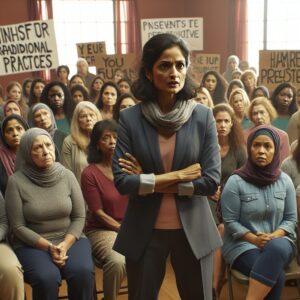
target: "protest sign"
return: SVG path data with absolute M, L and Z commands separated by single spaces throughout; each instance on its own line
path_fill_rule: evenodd
M 0 26 L 0 75 L 10 74 L 34 71 L 56 68 L 58 67 L 58 60 L 56 43 L 53 20 L 47 20 L 43 21 L 34 21 L 4 26 Z
M 259 78 L 260 84 L 266 86 L 270 91 L 274 91 L 277 85 L 283 82 L 289 82 L 295 86 L 296 88 L 300 88 L 300 50 L 264 50 L 259 52 Z
M 131 53 L 132 54 L 106 55 L 105 55 L 101 57 L 97 57 L 96 60 L 96 64 L 97 74 L 101 76 L 104 80 L 113 80 L 115 74 L 117 70 L 122 70 L 126 75 L 126 77 L 133 81 L 134 80 L 136 79 L 136 55 Z
M 152 36 L 163 33 L 170 33 L 178 36 L 184 39 L 187 43 L 190 50 L 203 50 L 203 18 L 164 18 L 160 19 L 141 19 L 141 27 L 142 45 L 144 45 Z
M 96 62 L 96 57 L 98 56 L 102 56 L 106 54 L 106 46 L 105 42 L 91 42 L 89 43 L 80 43 L 76 44 L 77 48 L 78 57 L 80 57 L 84 58 L 88 62 L 89 66 L 95 66 Z

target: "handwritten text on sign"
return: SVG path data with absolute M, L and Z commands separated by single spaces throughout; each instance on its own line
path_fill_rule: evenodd
M 10 74 L 47 69 L 56 68 L 58 65 L 58 60 L 53 21 L 51 19 L 46 21 L 35 21 L 5 26 L 0 26 L 0 75 Z
M 203 50 L 203 18 L 169 18 L 167 19 L 141 19 L 141 26 L 142 44 L 144 45 L 152 36 L 163 33 L 170 33 L 180 37 L 186 41 L 190 50 Z
M 300 88 L 300 50 L 279 50 L 275 51 L 269 50 L 260 51 L 260 64 L 260 83 L 268 87 L 272 92 L 278 84 L 284 82 L 289 82 L 296 86 L 296 87 Z
M 101 56 L 106 54 L 106 46 L 105 42 L 92 42 L 90 43 L 82 43 L 76 44 L 77 48 L 78 57 L 81 57 L 86 59 L 90 67 L 91 66 L 95 66 L 96 64 L 96 58 L 97 56 Z

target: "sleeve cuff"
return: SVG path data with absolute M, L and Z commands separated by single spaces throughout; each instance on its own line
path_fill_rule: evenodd
M 153 174 L 140 174 L 140 180 L 139 191 L 139 195 L 143 195 L 150 194 L 154 192 L 155 182 L 155 175 Z
M 178 195 L 181 196 L 192 196 L 194 193 L 194 186 L 192 182 L 182 182 L 184 183 L 179 183 L 178 186 Z

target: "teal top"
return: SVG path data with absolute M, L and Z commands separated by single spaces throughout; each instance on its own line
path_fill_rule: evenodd
M 66 117 L 63 119 L 55 119 L 58 129 L 63 132 L 69 134 L 70 132 L 70 126 L 68 121 Z
M 252 127 L 253 127 L 253 123 L 245 116 L 242 120 L 241 123 L 242 129 L 248 129 Z
M 287 132 L 288 124 L 290 117 L 290 116 L 279 116 L 273 120 L 272 123 L 273 126 L 278 128 L 286 132 Z

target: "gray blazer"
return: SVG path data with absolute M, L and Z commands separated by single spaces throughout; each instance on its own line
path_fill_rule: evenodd
M 194 195 L 190 197 L 175 195 L 176 203 L 185 234 L 196 257 L 200 259 L 212 253 L 213 250 L 221 246 L 222 242 L 212 216 L 206 196 L 214 194 L 219 184 L 221 162 L 215 124 L 211 109 L 199 104 L 194 110 L 190 118 L 177 133 L 175 151 L 171 170 L 178 170 L 199 162 L 202 168 L 202 176 L 192 182 L 194 186 Z M 163 165 L 161 160 L 157 130 L 143 117 L 140 104 L 125 110 L 120 114 L 117 143 L 113 160 L 113 169 L 115 184 L 120 194 L 129 194 L 128 207 L 115 243 L 114 249 L 130 259 L 136 261 L 141 257 L 150 239 L 160 206 L 162 194 L 158 193 L 149 194 L 144 196 L 138 194 L 140 182 L 140 175 L 126 175 L 118 165 L 118 159 L 124 156 L 125 151 L 131 153 L 140 162 L 144 174 L 160 174 L 164 173 Z

